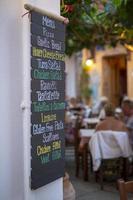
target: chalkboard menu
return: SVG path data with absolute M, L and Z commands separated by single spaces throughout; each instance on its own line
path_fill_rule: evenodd
M 64 176 L 64 167 L 65 163 L 64 158 L 64 129 L 65 107 L 65 65 L 64 61 L 65 57 L 65 46 L 64 42 L 65 38 L 65 27 L 64 23 L 57 20 L 41 14 L 37 12 L 32 11 L 31 14 L 31 189 L 36 189 L 53 181 L 63 176 Z

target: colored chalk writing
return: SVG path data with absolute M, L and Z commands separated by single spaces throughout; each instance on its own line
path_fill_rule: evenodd
M 43 113 L 42 112 L 40 118 L 41 116 L 41 122 L 44 123 L 56 120 L 56 114 L 46 115 Z
M 37 60 L 38 63 L 37 64 L 38 68 L 43 69 L 49 70 L 47 69 L 52 70 L 61 70 L 61 65 L 60 61 L 52 60 L 48 59 L 46 60 L 45 58 L 45 61 L 38 59 Z
M 61 150 L 59 149 L 60 150 L 56 150 L 52 152 L 52 160 L 57 160 L 61 158 Z
M 64 39 L 65 37 L 65 25 L 61 22 L 57 20 L 46 15 L 43 15 L 32 10 L 31 15 L 31 189 L 36 189 L 51 182 L 56 180 L 56 179 L 64 176 L 64 164 L 65 162 L 64 157 L 65 143 L 64 139 L 65 121 L 65 109 L 66 105 L 65 100 L 65 43 Z
M 43 155 L 40 157 L 41 161 L 41 164 L 45 164 L 49 162 L 50 160 L 50 154 L 49 153 L 45 155 Z
M 66 107 L 65 102 L 54 102 L 50 103 L 42 102 L 32 102 L 33 112 L 43 112 L 48 111 L 61 110 L 65 110 L 65 105 Z
M 36 47 L 32 47 L 32 56 L 42 58 L 54 59 L 58 61 L 65 61 L 65 55 L 61 53 L 59 53 L 56 51 L 57 52 L 46 50 L 48 49 L 41 49 Z
M 51 80 L 62 80 L 63 78 L 62 71 L 55 71 L 57 72 L 53 71 L 47 71 L 36 69 L 34 69 L 33 72 L 33 78 L 36 79 Z

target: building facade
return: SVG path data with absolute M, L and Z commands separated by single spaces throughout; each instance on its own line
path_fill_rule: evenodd
M 103 50 L 96 50 L 95 55 L 94 63 L 90 70 L 89 69 L 88 74 L 90 77 L 90 86 L 92 90 L 92 101 L 98 101 L 101 96 L 106 96 L 115 106 L 119 106 L 121 102 L 122 99 L 125 95 L 132 99 L 133 97 L 133 53 L 122 46 L 118 46 L 115 48 L 106 48 Z M 84 50 L 83 53 L 83 59 L 86 61 L 89 55 L 88 50 Z

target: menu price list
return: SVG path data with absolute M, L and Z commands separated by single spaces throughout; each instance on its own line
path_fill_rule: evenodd
M 57 20 L 33 11 L 31 13 L 31 189 L 36 189 L 49 183 L 65 175 L 64 169 L 65 163 L 64 157 L 65 143 L 64 139 L 65 107 L 65 62 L 64 64 L 65 56 L 65 41 L 64 43 L 65 35 L 65 25 L 61 22 Z

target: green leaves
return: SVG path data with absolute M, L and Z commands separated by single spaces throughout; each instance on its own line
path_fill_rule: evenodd
M 126 5 L 128 0 L 112 0 L 113 5 L 117 8 L 121 6 L 123 2 L 124 4 L 125 5 Z
M 87 101 L 91 96 L 92 92 L 91 88 L 89 86 L 89 76 L 84 69 L 83 71 L 82 69 L 81 78 L 80 83 L 81 81 L 80 88 L 80 93 L 82 98 Z
M 133 19 L 132 15 L 133 11 L 133 0 L 112 0 L 108 1 L 106 0 L 96 1 L 86 0 L 62 0 L 63 4 L 61 4 L 61 9 L 62 15 L 69 18 L 70 22 L 67 27 L 66 48 L 66 53 L 69 55 L 80 50 L 85 47 L 90 48 L 97 45 L 103 46 L 107 44 L 110 45 L 115 45 L 119 42 L 126 43 L 132 43 L 133 39 Z M 120 37 L 123 33 L 124 37 Z

